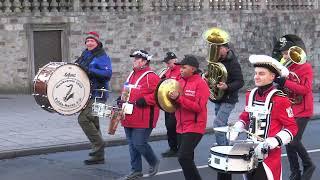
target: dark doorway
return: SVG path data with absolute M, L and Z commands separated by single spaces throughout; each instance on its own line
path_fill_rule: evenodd
M 51 30 L 49 31 L 33 31 L 33 37 L 34 57 L 34 72 L 37 73 L 40 67 L 44 66 L 45 65 L 50 62 L 62 62 L 61 35 L 62 31 L 60 30 Z

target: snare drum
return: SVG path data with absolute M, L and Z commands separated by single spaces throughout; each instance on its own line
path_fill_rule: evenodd
M 34 83 L 33 88 L 35 101 L 44 109 L 50 112 L 56 112 L 63 115 L 71 115 L 76 113 L 83 109 L 86 105 L 90 97 L 90 82 L 88 77 L 85 71 L 78 66 L 74 64 L 68 64 L 64 62 L 51 62 L 46 65 L 39 69 L 39 70 L 33 81 Z
M 211 157 L 209 158 L 208 165 L 215 170 L 227 173 L 247 173 L 251 171 L 256 168 L 257 168 L 258 164 L 258 160 L 254 154 L 254 147 L 248 149 L 247 148 L 242 148 L 231 146 L 215 146 L 210 149 L 211 154 Z M 243 149 L 247 149 L 246 151 L 243 151 Z
M 97 102 L 96 100 L 92 105 L 92 113 L 91 111 L 92 116 L 95 116 L 103 118 L 104 117 L 111 117 L 112 109 L 113 111 L 113 106 L 110 106 L 106 104 Z

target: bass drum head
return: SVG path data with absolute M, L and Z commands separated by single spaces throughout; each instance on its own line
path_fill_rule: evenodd
M 88 77 L 84 70 L 82 70 L 79 66 L 72 64 L 67 64 L 60 67 L 53 73 L 48 82 L 47 95 L 50 103 L 53 109 L 59 113 L 63 115 L 71 115 L 78 112 L 83 109 L 86 105 L 90 97 L 90 82 Z

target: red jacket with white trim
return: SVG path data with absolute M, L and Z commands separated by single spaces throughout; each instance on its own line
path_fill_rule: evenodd
M 270 124 L 267 130 L 267 137 L 275 137 L 277 133 L 284 129 L 290 132 L 291 136 L 295 136 L 298 130 L 295 120 L 292 113 L 291 104 L 288 98 L 276 94 L 271 98 L 272 108 L 270 114 Z M 274 180 L 280 180 L 281 172 L 281 148 L 276 148 L 268 151 L 268 157 L 263 161 L 271 171 L 274 178 Z M 268 94 L 271 90 L 275 88 L 273 86 L 266 90 L 261 97 L 258 93 L 255 94 L 254 99 L 256 101 L 264 102 Z M 249 116 L 249 112 L 243 111 L 240 115 L 240 119 L 247 127 L 250 122 Z M 248 101 L 250 92 L 246 92 L 246 106 L 248 106 Z
M 126 114 L 124 120 L 121 121 L 122 126 L 126 127 L 135 128 L 155 128 L 158 120 L 159 114 L 159 108 L 156 103 L 154 94 L 158 83 L 159 83 L 160 79 L 156 73 L 150 72 L 143 77 L 135 88 L 131 88 L 129 103 L 135 103 L 139 98 L 144 97 L 146 101 L 147 105 L 146 107 L 139 107 L 134 105 L 132 114 Z M 135 84 L 139 77 L 143 75 L 146 71 L 150 71 L 150 67 L 145 68 L 137 70 L 138 69 L 134 69 L 134 71 L 128 82 L 130 84 Z

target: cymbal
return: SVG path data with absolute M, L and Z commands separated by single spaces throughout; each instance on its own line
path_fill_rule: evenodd
M 160 108 L 165 111 L 171 113 L 175 112 L 176 111 L 176 107 L 174 102 L 170 99 L 168 95 L 170 91 L 179 91 L 180 89 L 180 87 L 179 82 L 173 79 L 166 79 L 158 84 L 155 95 L 156 97 L 156 101 Z

